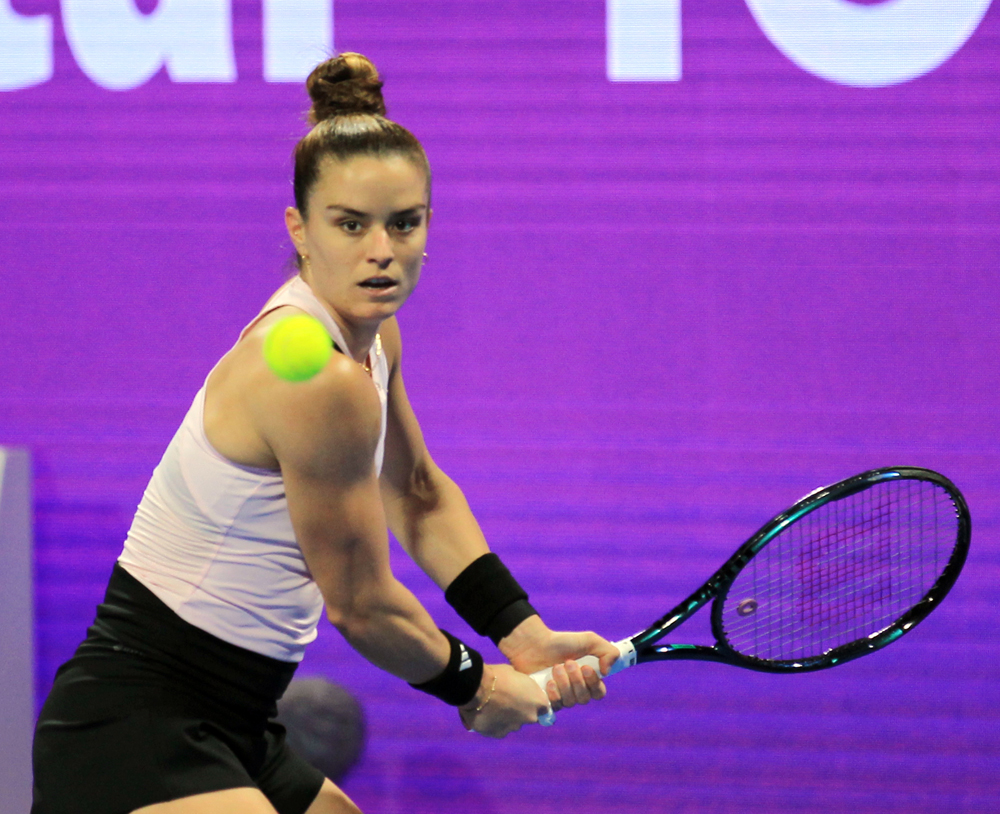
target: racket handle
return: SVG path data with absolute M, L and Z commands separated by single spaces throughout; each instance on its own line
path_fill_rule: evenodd
M 630 639 L 627 638 L 613 643 L 621 654 L 608 672 L 608 677 L 636 664 L 636 650 Z M 547 685 L 552 679 L 552 668 L 550 667 L 530 674 L 543 691 L 547 693 Z M 599 661 L 596 657 L 588 655 L 574 660 L 582 667 L 589 666 L 600 676 L 600 670 Z M 555 713 L 550 707 L 547 712 L 539 716 L 538 723 L 543 726 L 551 726 L 555 721 Z

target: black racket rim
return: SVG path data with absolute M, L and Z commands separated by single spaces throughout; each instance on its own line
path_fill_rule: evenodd
M 954 585 L 967 558 L 971 537 L 971 518 L 966 501 L 954 483 L 940 473 L 920 467 L 886 467 L 862 473 L 810 493 L 763 526 L 738 549 L 701 588 L 646 630 L 631 638 L 637 652 L 637 662 L 678 659 L 719 661 L 764 672 L 805 672 L 828 668 L 879 650 L 907 633 L 938 606 Z M 763 659 L 739 653 L 727 644 L 722 625 L 722 608 L 729 589 L 738 574 L 767 544 L 792 523 L 824 505 L 890 480 L 914 480 L 934 483 L 946 491 L 955 506 L 958 523 L 955 546 L 939 577 L 919 601 L 892 623 L 867 637 L 832 649 L 820 655 L 800 659 L 778 660 Z M 711 599 L 715 599 L 711 616 L 712 631 L 717 640 L 716 645 L 669 645 L 654 647 L 654 643 L 688 618 Z

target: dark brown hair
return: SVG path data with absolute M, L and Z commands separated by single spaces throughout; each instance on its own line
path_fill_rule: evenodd
M 347 52 L 319 64 L 306 79 L 306 88 L 313 102 L 307 119 L 313 127 L 296 146 L 294 154 L 294 191 L 295 203 L 303 218 L 307 218 L 308 196 L 318 179 L 321 161 L 328 157 L 343 161 L 358 155 L 401 155 L 410 159 L 425 171 L 429 188 L 430 182 L 430 168 L 424 151 L 418 140 L 402 126 L 386 118 L 386 109 L 381 90 L 383 84 L 373 63 L 361 54 Z

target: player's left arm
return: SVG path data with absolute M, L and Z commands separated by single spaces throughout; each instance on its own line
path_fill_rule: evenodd
M 469 566 L 491 551 L 461 489 L 435 464 L 426 446 L 420 426 L 407 398 L 400 365 L 401 343 L 397 322 L 394 317 L 381 325 L 382 344 L 390 367 L 385 450 L 380 486 L 388 525 L 405 550 L 439 587 L 446 590 Z M 529 673 L 556 664 L 548 695 L 556 708 L 603 697 L 606 691 L 600 676 L 588 668 L 581 668 L 572 660 L 587 654 L 597 656 L 605 673 L 619 654 L 608 641 L 590 632 L 556 632 L 549 629 L 537 614 L 520 621 L 497 645 L 518 671 Z
M 421 429 L 407 397 L 400 368 L 401 343 L 396 318 L 390 318 L 381 326 L 382 345 L 390 365 L 385 450 L 380 484 L 388 525 L 404 549 L 438 586 L 444 589 L 474 560 L 489 552 L 489 547 L 462 491 L 433 461 L 425 444 Z

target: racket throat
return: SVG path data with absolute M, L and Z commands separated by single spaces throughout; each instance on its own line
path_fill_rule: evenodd
M 640 652 L 638 662 L 661 661 L 679 661 L 686 660 L 709 661 L 724 663 L 735 663 L 735 659 L 725 650 L 717 646 L 709 645 L 679 644 L 666 644 L 648 648 Z

